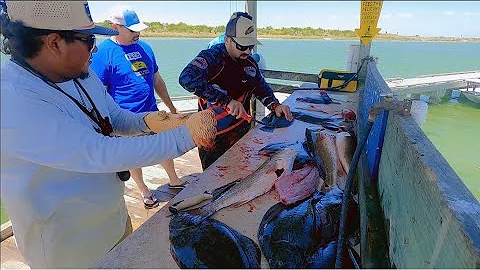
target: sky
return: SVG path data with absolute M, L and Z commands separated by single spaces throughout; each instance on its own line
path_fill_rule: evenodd
M 402 35 L 418 35 L 427 37 L 438 36 L 461 37 L 480 37 L 480 1 L 384 1 L 379 21 L 377 27 L 381 28 L 381 34 L 386 32 Z M 307 27 L 328 29 L 351 30 L 359 27 L 360 21 L 360 1 L 257 1 L 257 21 L 258 27 L 271 26 L 275 28 L 288 27 Z M 112 7 L 117 3 L 129 5 L 136 11 L 140 19 L 146 22 L 177 23 L 182 22 L 192 25 L 202 24 L 212 26 L 225 25 L 233 11 L 245 11 L 245 1 L 239 1 L 110 1 L 89 1 L 90 10 L 95 22 L 107 20 Z

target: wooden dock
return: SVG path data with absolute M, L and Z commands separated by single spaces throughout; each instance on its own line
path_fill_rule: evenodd
M 480 71 L 470 71 L 468 72 L 462 72 L 430 75 L 404 79 L 405 78 L 394 78 L 385 80 L 388 86 L 395 94 L 401 98 L 409 98 L 412 96 L 423 94 L 430 96 L 433 103 L 438 103 L 443 96 L 452 94 L 448 92 L 454 90 L 466 91 L 471 83 L 473 81 L 480 80 Z

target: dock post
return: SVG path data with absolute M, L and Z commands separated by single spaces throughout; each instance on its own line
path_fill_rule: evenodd
M 362 59 L 366 59 L 366 58 L 370 57 L 370 53 L 371 43 L 365 44 L 362 42 L 360 42 L 359 55 L 358 63 L 362 64 Z M 361 81 L 365 81 L 368 63 L 365 61 L 359 73 L 359 80 Z
M 252 97 L 250 101 L 250 110 L 251 116 L 255 119 L 259 120 L 262 119 L 265 113 L 265 108 L 252 94 Z M 245 2 L 245 12 L 246 12 L 252 16 L 252 20 L 256 29 L 258 29 L 257 24 L 257 1 L 253 0 L 248 0 L 246 1 Z M 255 46 L 252 51 L 252 53 L 257 53 L 257 46 Z M 254 121 L 252 121 L 252 125 L 256 125 Z M 260 111 L 260 114 L 257 114 L 257 110 Z M 258 30 L 257 32 L 257 39 L 258 37 Z

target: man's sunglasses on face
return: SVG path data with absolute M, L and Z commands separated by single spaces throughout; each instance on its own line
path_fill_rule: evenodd
M 235 44 L 237 49 L 241 51 L 245 51 L 249 49 L 252 50 L 255 46 L 256 45 L 251 45 L 245 46 L 238 44 L 231 36 L 230 38 Z
M 73 39 L 82 41 L 88 45 L 88 49 L 91 53 L 94 50 L 96 42 L 96 38 L 95 35 L 90 35 L 86 37 L 78 36 L 73 36 Z

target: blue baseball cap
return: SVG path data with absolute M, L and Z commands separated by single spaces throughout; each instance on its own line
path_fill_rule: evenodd
M 37 29 L 56 30 L 69 30 L 89 34 L 110 35 L 118 35 L 118 31 L 110 28 L 95 25 L 92 18 L 87 1 L 6 1 L 7 15 L 11 21 L 22 22 L 25 26 Z
M 113 23 L 124 26 L 130 30 L 135 32 L 139 32 L 147 28 L 148 26 L 139 20 L 139 19 L 135 11 L 131 8 L 127 6 L 123 5 L 117 5 L 112 11 L 110 17 L 110 21 Z

